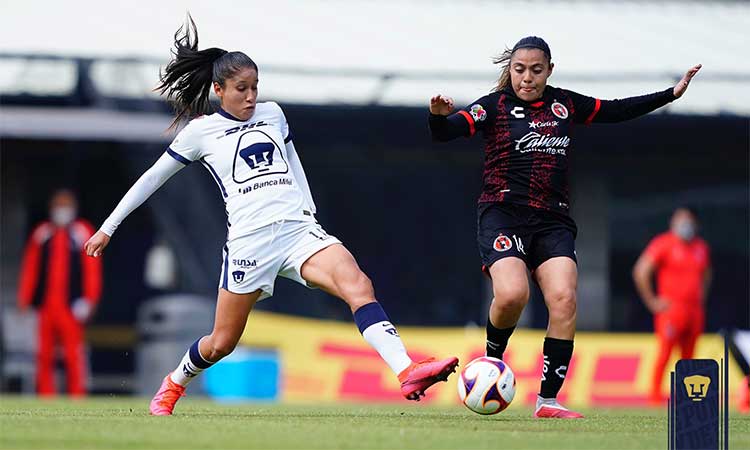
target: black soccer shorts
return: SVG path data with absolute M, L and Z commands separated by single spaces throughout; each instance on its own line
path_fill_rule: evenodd
M 478 210 L 478 220 L 477 239 L 484 271 L 488 273 L 489 267 L 502 258 L 513 256 L 522 259 L 532 272 L 544 262 L 554 257 L 567 256 L 577 263 L 575 244 L 577 229 L 575 222 L 569 216 L 549 211 L 518 205 L 503 203 L 480 203 Z

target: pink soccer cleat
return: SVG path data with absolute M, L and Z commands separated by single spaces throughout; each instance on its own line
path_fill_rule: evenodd
M 538 398 L 536 409 L 534 413 L 534 418 L 551 418 L 570 419 L 585 418 L 582 414 L 569 410 L 561 405 L 556 401 L 543 401 Z
M 430 387 L 440 381 L 447 381 L 449 375 L 455 371 L 458 364 L 458 358 L 452 357 L 437 361 L 433 358 L 429 358 L 412 364 L 400 373 L 398 377 L 401 384 L 401 392 L 405 399 L 419 401 L 421 397 L 425 395 L 425 391 Z
M 159 389 L 151 401 L 149 409 L 151 415 L 160 416 L 172 415 L 175 404 L 179 398 L 185 395 L 185 387 L 173 382 L 171 379 L 171 373 L 164 378 Z

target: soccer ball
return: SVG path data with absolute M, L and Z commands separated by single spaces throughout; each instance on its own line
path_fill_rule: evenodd
M 499 359 L 491 357 L 479 357 L 468 363 L 462 371 L 458 380 L 458 390 L 459 398 L 466 407 L 479 414 L 486 415 L 496 414 L 506 409 L 514 398 L 516 382 L 514 375 L 509 366 Z

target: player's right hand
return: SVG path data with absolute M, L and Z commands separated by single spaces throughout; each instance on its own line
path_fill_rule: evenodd
M 84 250 L 88 256 L 97 257 L 101 256 L 105 247 L 107 246 L 110 240 L 110 236 L 99 230 L 86 242 L 84 246 Z
M 669 302 L 661 297 L 656 297 L 649 303 L 648 308 L 653 314 L 657 314 L 666 311 L 669 307 Z
M 435 115 L 440 115 L 447 116 L 453 111 L 454 107 L 454 102 L 452 98 L 448 97 L 439 94 L 432 97 L 430 101 L 430 112 Z

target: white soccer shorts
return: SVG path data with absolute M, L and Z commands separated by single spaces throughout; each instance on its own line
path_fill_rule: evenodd
M 280 276 L 296 281 L 313 289 L 302 277 L 301 268 L 304 262 L 317 252 L 333 244 L 342 243 L 335 237 L 328 235 L 318 223 L 301 221 L 278 221 L 253 231 L 249 234 L 228 241 L 223 250 L 223 263 L 219 287 L 238 294 L 250 293 L 259 289 L 262 291 L 259 300 L 271 297 L 274 290 L 275 279 Z

